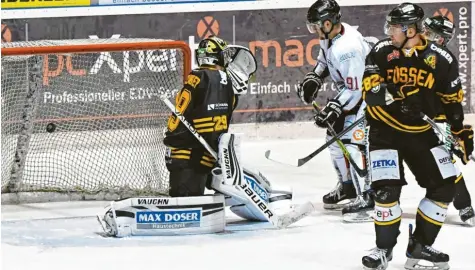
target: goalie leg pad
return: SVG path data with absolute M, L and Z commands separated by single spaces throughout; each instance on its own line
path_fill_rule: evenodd
M 239 134 L 224 133 L 219 137 L 218 154 L 219 158 L 218 161 L 220 166 L 222 178 L 223 183 L 229 185 L 237 185 L 241 184 L 242 177 L 243 173 L 243 169 L 240 164 L 241 156 L 240 152 L 241 138 Z
M 225 195 L 226 197 L 226 206 L 230 206 L 230 210 L 237 215 L 242 218 L 249 220 L 266 222 L 268 219 L 249 199 L 249 197 L 244 194 L 236 186 L 224 184 L 223 177 L 221 174 L 216 174 L 223 172 L 218 170 L 213 170 L 213 180 L 211 185 L 214 190 Z M 270 187 L 267 180 L 263 181 L 266 178 L 260 173 L 253 172 L 246 170 L 243 175 L 244 180 L 248 185 L 257 195 L 259 197 L 259 201 L 265 204 L 274 211 L 275 210 L 280 211 L 289 210 L 291 205 L 292 196 L 292 192 L 284 188 L 270 192 Z
M 225 227 L 224 196 L 220 195 L 214 196 L 182 197 L 173 198 L 157 197 L 130 198 L 112 202 L 110 206 L 106 209 L 106 213 L 99 220 L 106 234 L 115 237 L 138 236 L 152 236 L 173 235 L 196 234 L 215 233 L 224 231 Z
M 270 209 L 274 212 L 279 213 L 282 209 L 282 212 L 287 212 L 290 210 L 292 197 L 292 192 L 284 189 L 280 190 L 276 190 L 271 193 L 259 182 L 257 175 L 251 174 L 246 171 L 244 175 L 244 179 L 248 184 L 253 191 L 259 196 L 261 200 L 265 202 Z M 250 202 L 243 203 L 230 206 L 231 211 L 242 218 L 249 220 L 266 222 L 268 220 L 259 209 L 257 209 L 255 205 Z M 247 197 L 242 197 L 243 200 Z

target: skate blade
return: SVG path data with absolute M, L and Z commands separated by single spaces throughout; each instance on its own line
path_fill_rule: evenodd
M 375 268 L 369 268 L 365 266 L 363 266 L 363 269 L 366 270 L 383 270 L 387 269 L 388 266 L 386 265 L 380 265 L 379 267 Z
M 468 227 L 475 227 L 475 217 L 471 217 L 473 218 L 468 219 L 465 221 L 463 221 L 463 224 Z
M 373 210 L 368 210 L 370 211 L 366 211 L 355 213 L 348 213 L 343 215 L 343 221 L 349 223 L 356 223 L 373 222 L 373 218 L 372 214 Z
M 344 208 L 348 205 L 354 201 L 352 200 L 348 200 L 347 202 L 336 204 L 324 204 L 323 207 L 325 210 L 338 211 L 342 210 Z
M 425 260 L 408 258 L 405 264 L 405 269 L 412 270 L 446 270 L 450 269 L 450 267 L 447 262 L 430 262 Z

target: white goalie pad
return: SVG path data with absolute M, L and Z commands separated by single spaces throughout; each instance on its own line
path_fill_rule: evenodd
M 173 235 L 196 234 L 215 233 L 224 231 L 225 225 L 224 196 L 220 195 L 212 196 L 186 197 L 171 198 L 165 197 L 154 197 L 130 198 L 112 202 L 106 209 L 105 214 L 98 216 L 98 220 L 107 236 L 116 237 L 139 236 L 154 236 Z
M 221 165 L 213 170 L 213 175 L 212 188 L 221 193 L 227 195 L 226 200 L 226 206 L 231 206 L 230 210 L 237 215 L 247 220 L 262 221 L 269 221 L 264 215 L 263 211 L 258 209 L 256 205 L 239 189 L 235 186 L 245 183 L 257 194 L 258 198 L 253 198 L 254 202 L 264 204 L 260 208 L 269 208 L 273 211 L 289 211 L 291 206 L 292 192 L 290 189 L 286 188 L 279 190 L 273 190 L 270 183 L 263 174 L 259 171 L 247 168 L 244 169 L 240 163 L 240 135 L 227 133 L 220 136 L 219 149 L 219 158 L 218 163 Z

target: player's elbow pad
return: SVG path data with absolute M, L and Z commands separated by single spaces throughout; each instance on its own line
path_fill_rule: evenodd
M 385 83 L 381 83 L 370 89 L 365 91 L 363 97 L 367 105 L 372 106 L 381 106 L 388 105 L 394 101 L 393 96 L 389 93 L 387 84 Z

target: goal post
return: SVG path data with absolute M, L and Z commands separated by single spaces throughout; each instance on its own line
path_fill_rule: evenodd
M 180 41 L 144 39 L 120 38 L 112 39 L 44 40 L 38 41 L 2 43 L 1 82 L 1 142 L 2 162 L 1 181 L 2 203 L 19 203 L 74 200 L 107 200 L 140 195 L 163 195 L 168 193 L 168 174 L 164 157 L 166 149 L 162 142 L 170 111 L 159 98 L 159 93 L 164 90 L 175 91 L 182 88 L 184 80 L 191 69 L 191 52 L 187 43 Z

